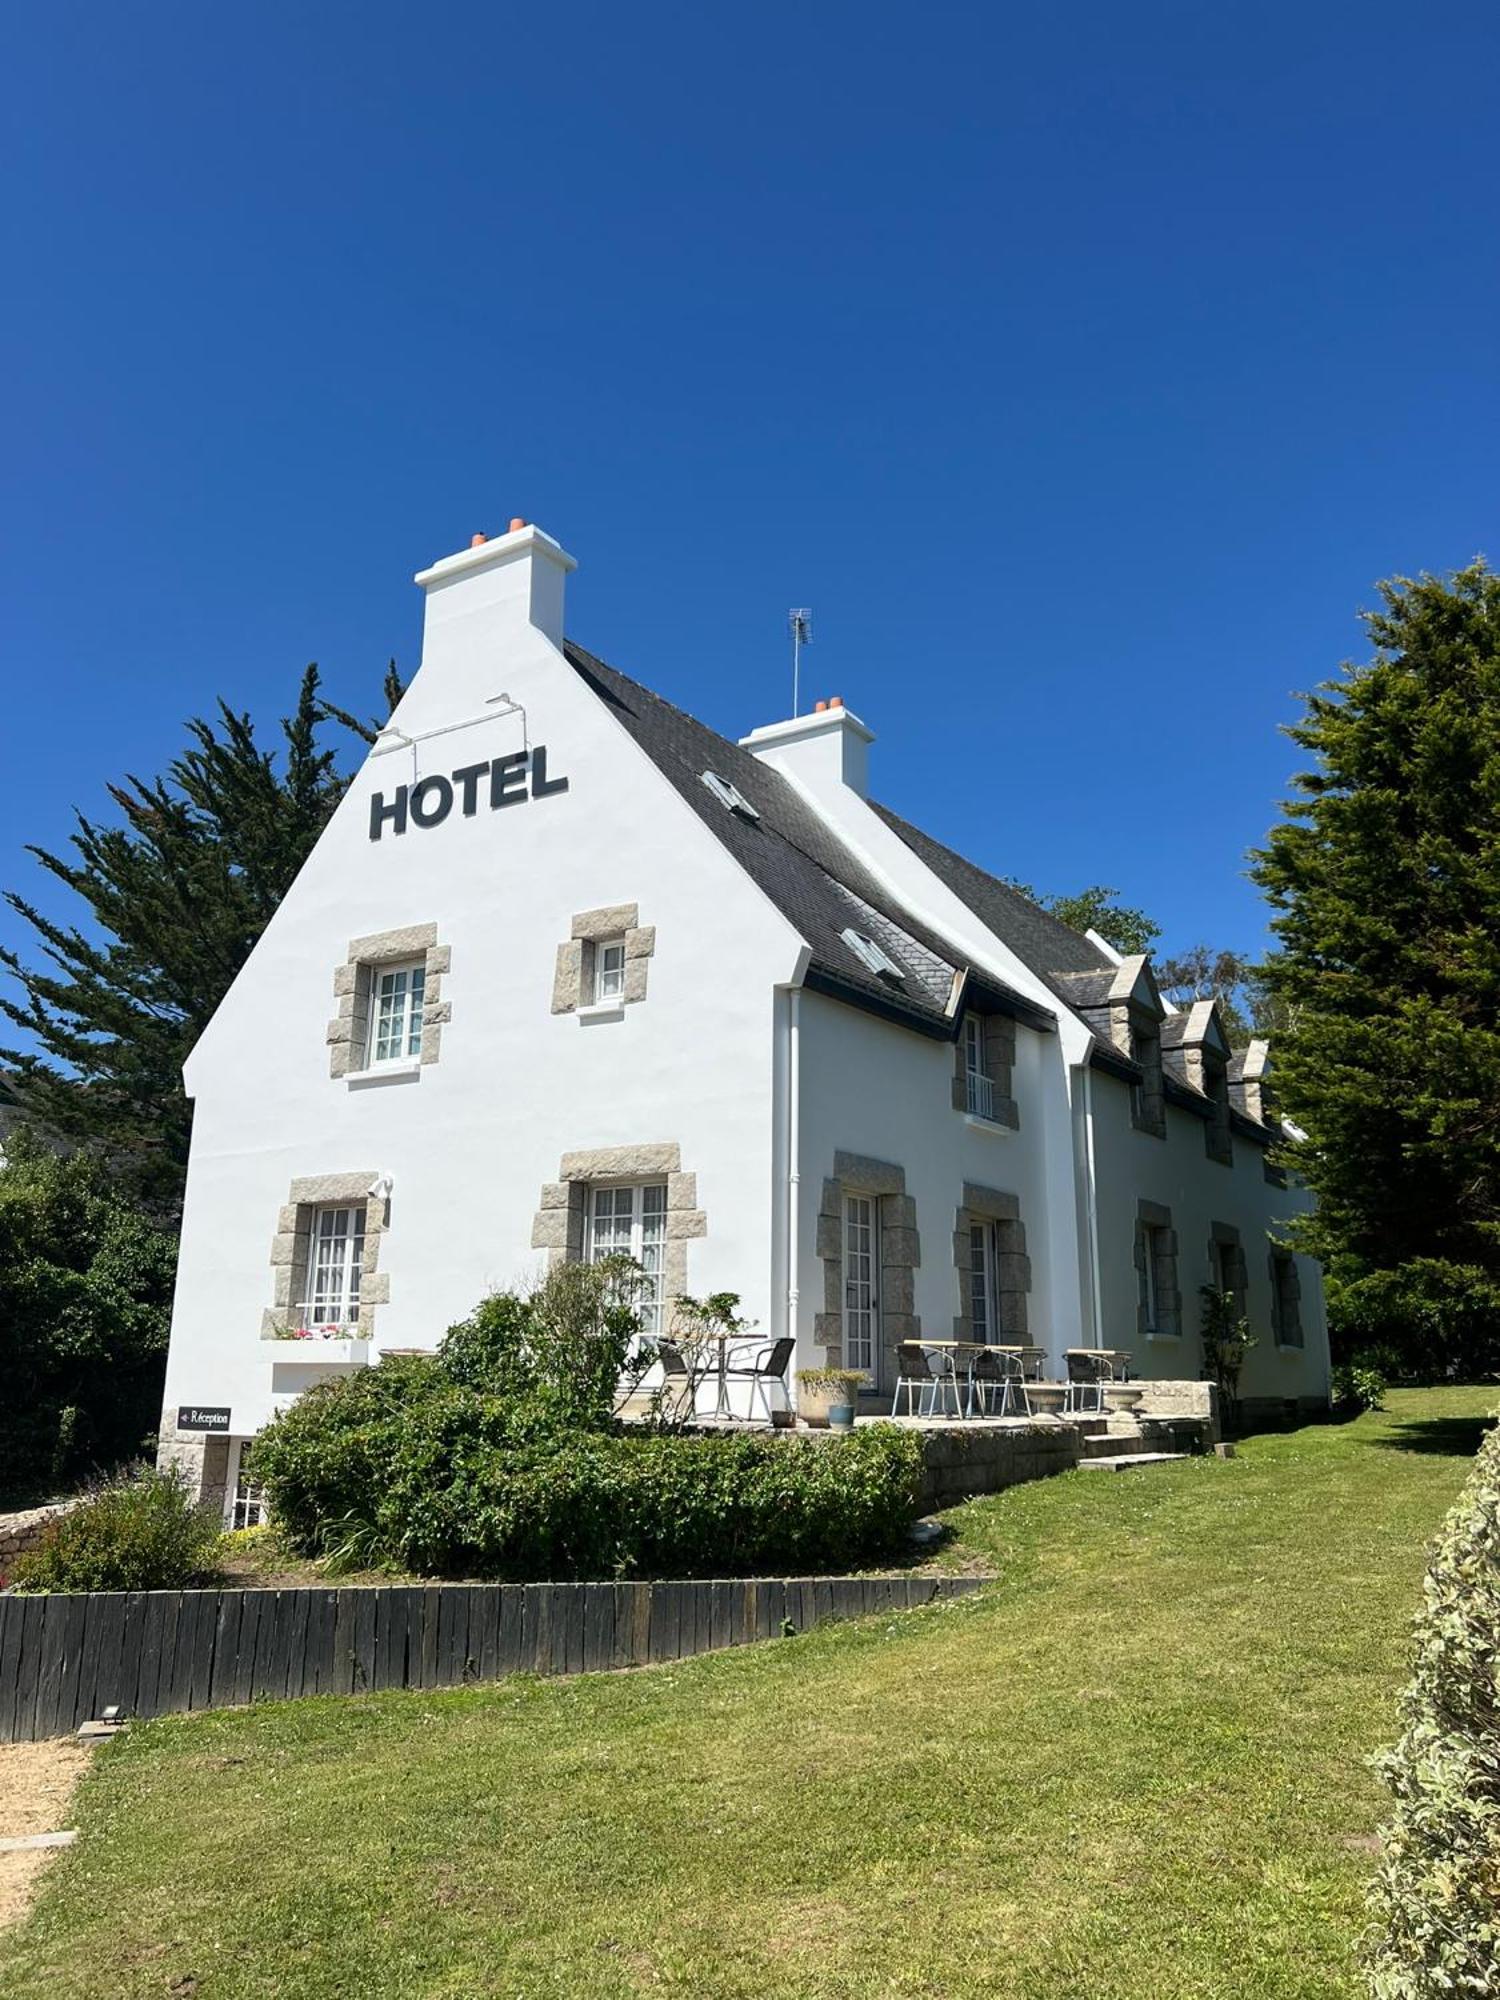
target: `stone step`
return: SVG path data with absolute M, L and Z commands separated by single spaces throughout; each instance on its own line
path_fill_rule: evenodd
M 1134 1455 L 1150 1451 L 1153 1445 L 1138 1431 L 1128 1433 L 1111 1432 L 1086 1436 L 1082 1442 L 1082 1457 L 1086 1460 L 1107 1457 Z
M 1185 1461 L 1189 1454 L 1143 1450 L 1104 1456 L 1085 1456 L 1080 1463 L 1080 1469 L 1103 1470 L 1113 1472 L 1119 1472 L 1149 1465 Z

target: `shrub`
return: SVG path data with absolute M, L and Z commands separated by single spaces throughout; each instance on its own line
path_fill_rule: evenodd
M 197 1506 L 178 1473 L 147 1470 L 102 1484 L 87 1499 L 51 1524 L 42 1543 L 16 1561 L 11 1583 L 17 1590 L 32 1592 L 118 1591 L 185 1588 L 211 1580 L 216 1572 L 221 1530 L 217 1515 Z
M 1498 1428 L 1485 1439 L 1464 1492 L 1444 1523 L 1430 1557 L 1415 1629 L 1415 1672 L 1401 1698 L 1402 1735 L 1379 1764 L 1396 1804 L 1395 1817 L 1382 1831 L 1384 1859 L 1369 1896 L 1375 1922 L 1365 1944 L 1365 1964 L 1375 2000 L 1410 2000 L 1500 1993 L 1500 1596 L 1500 1435 Z
M 535 1437 L 521 1444 L 483 1447 L 449 1462 L 403 1468 L 381 1506 L 385 1545 L 390 1557 L 419 1573 L 533 1579 L 716 1575 L 837 1568 L 887 1554 L 900 1542 L 919 1508 L 922 1448 L 914 1434 L 894 1426 L 871 1426 L 846 1436 L 819 1439 L 761 1434 L 684 1435 L 644 1431 Z
M 1378 1410 L 1383 1407 L 1387 1384 L 1386 1375 L 1373 1358 L 1361 1355 L 1336 1365 L 1331 1372 L 1330 1385 L 1332 1401 L 1336 1406 L 1354 1413 Z

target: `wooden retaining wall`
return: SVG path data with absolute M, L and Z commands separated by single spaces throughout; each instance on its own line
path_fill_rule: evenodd
M 974 1590 L 983 1578 L 900 1575 L 598 1584 L 438 1584 L 414 1587 L 0 1595 L 0 1743 L 67 1735 L 111 1705 L 136 1718 L 318 1693 L 350 1694 L 377 1689 L 450 1687 L 522 1671 L 557 1674 L 652 1664 L 808 1628 L 835 1619 L 907 1609 Z

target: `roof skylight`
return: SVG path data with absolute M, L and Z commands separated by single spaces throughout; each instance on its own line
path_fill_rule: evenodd
M 747 821 L 758 821 L 761 816 L 758 811 L 744 796 L 733 783 L 712 771 L 703 771 L 702 781 L 721 804 Z
M 874 940 L 848 927 L 841 934 L 841 939 L 849 949 L 870 971 L 878 976 L 897 981 L 904 981 L 905 973 Z

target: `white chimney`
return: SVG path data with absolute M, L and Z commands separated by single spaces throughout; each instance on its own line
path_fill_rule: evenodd
M 477 534 L 469 548 L 440 560 L 413 579 L 427 593 L 426 638 L 428 646 L 457 621 L 482 618 L 492 632 L 525 623 L 534 627 L 556 646 L 562 647 L 565 578 L 578 565 L 555 540 L 533 525 L 514 519 L 507 533 L 492 540 Z
M 862 799 L 868 797 L 868 747 L 874 740 L 873 733 L 858 717 L 844 707 L 840 696 L 817 704 L 811 713 L 783 722 L 758 728 L 740 740 L 742 746 L 793 780 L 802 789 L 815 796 L 827 796 L 832 788 L 844 785 Z

